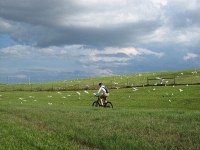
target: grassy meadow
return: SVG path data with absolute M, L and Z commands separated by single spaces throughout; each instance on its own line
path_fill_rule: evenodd
M 113 102 L 114 109 L 98 107 L 92 107 L 92 103 L 96 98 L 92 95 L 97 90 L 55 91 L 8 91 L 0 92 L 0 149 L 4 150 L 25 150 L 29 149 L 38 150 L 51 150 L 60 149 L 64 150 L 95 149 L 113 150 L 130 149 L 153 149 L 181 149 L 190 150 L 200 149 L 200 85 L 190 85 L 187 81 L 187 85 L 146 86 L 110 89 L 110 94 L 109 101 Z M 196 81 L 198 84 L 199 77 Z
M 174 85 L 174 81 L 176 86 L 177 85 L 184 85 L 188 84 L 192 85 L 199 84 L 200 86 L 200 74 L 200 70 L 185 70 L 187 71 L 166 72 L 160 72 L 150 73 L 138 74 L 114 76 L 111 76 L 99 78 L 93 78 L 72 80 L 68 80 L 56 82 L 44 83 L 37 83 L 15 84 L 0 84 L 0 91 L 4 92 L 7 91 L 65 91 L 84 90 L 93 90 L 98 88 L 97 85 L 99 82 L 103 82 L 110 89 L 114 89 L 131 87 L 149 85 Z M 169 78 L 162 81 L 159 80 L 159 78 Z M 147 81 L 147 79 L 155 79 L 157 80 L 153 80 Z

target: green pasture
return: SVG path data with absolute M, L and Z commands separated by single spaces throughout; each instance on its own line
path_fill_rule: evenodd
M 58 90 L 50 91 L 10 91 L 0 92 L 0 149 L 4 150 L 53 150 L 60 149 L 58 150 L 101 149 L 105 150 L 138 149 L 160 149 L 181 149 L 190 150 L 200 149 L 200 85 L 191 85 L 188 83 L 186 85 L 146 86 L 139 86 L 141 87 L 132 86 L 129 88 L 123 88 L 110 89 L 110 95 L 109 99 L 114 105 L 113 109 L 98 107 L 92 107 L 92 103 L 96 98 L 92 95 L 97 90 L 83 89 L 72 91 L 62 91 Z M 82 81 L 81 85 L 85 85 L 87 81 Z M 143 78 L 144 74 L 137 77 Z M 93 81 L 98 83 L 100 79 Z M 117 79 L 113 82 L 121 81 Z M 111 80 L 106 80 L 108 84 Z
M 147 86 L 158 85 L 162 86 L 169 85 L 188 85 L 186 84 L 195 85 L 200 85 L 200 70 L 183 70 L 185 71 L 167 72 L 158 72 L 152 73 L 136 74 L 120 76 L 114 76 L 98 78 L 94 78 L 71 80 L 60 81 L 60 82 L 43 83 L 11 84 L 0 84 L 0 91 L 53 91 L 65 91 L 84 90 L 93 90 L 98 88 L 98 86 L 97 86 L 99 82 L 103 82 L 107 87 L 111 89 L 126 88 L 138 86 Z M 165 80 L 159 80 L 159 78 L 163 78 Z M 147 81 L 147 79 L 154 79 L 156 80 L 151 80 Z

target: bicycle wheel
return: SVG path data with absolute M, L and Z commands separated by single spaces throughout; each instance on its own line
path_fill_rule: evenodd
M 96 101 L 94 101 L 92 105 L 92 106 L 97 107 L 99 106 L 99 103 Z
M 111 102 L 107 102 L 104 106 L 104 107 L 109 108 L 113 108 L 113 106 Z

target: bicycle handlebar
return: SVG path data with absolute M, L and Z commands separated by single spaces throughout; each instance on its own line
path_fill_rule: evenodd
M 100 96 L 96 93 L 94 93 L 92 94 L 96 97 L 98 97 Z

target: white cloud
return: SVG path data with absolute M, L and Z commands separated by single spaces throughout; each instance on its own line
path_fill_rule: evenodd
M 126 23 L 135 23 L 144 20 L 156 20 L 160 13 L 160 7 L 166 4 L 166 0 L 150 0 L 152 1 L 146 0 L 142 3 L 138 0 L 109 0 L 111 1 L 103 0 L 99 1 L 93 0 L 94 1 L 82 0 L 76 1 L 78 0 L 74 1 L 75 5 L 77 5 L 81 11 L 70 15 L 63 13 L 60 22 L 62 24 L 65 26 L 73 26 L 94 27 L 102 27 L 109 26 L 118 25 Z
M 40 56 L 41 57 L 54 57 L 59 59 L 60 58 L 65 58 L 69 56 L 75 56 L 79 55 L 79 51 L 81 51 L 83 46 L 81 45 L 67 45 L 62 47 L 54 46 L 47 47 L 45 48 L 35 47 L 27 45 L 16 45 L 12 46 L 3 48 L 0 48 L 0 57 L 13 57 L 17 58 L 21 57 L 28 58 L 32 58 Z
M 161 26 L 163 27 L 158 28 L 153 32 L 150 34 L 143 36 L 139 38 L 139 41 L 144 44 L 154 43 L 169 44 L 169 43 L 172 45 L 180 44 L 186 46 L 193 46 L 197 44 L 200 40 L 199 41 L 200 33 L 200 28 L 195 26 L 193 27 L 191 26 L 187 28 L 181 29 L 173 30 L 169 27 L 165 26 Z
M 177 36 L 175 36 L 174 40 L 176 40 L 178 44 L 179 43 L 186 45 L 191 45 L 191 44 L 193 45 L 195 41 L 195 45 L 198 41 L 199 43 L 200 31 L 200 27 L 188 27 L 190 28 L 183 29 L 183 30 L 178 32 Z
M 148 56 L 146 55 L 154 56 L 158 58 L 160 58 L 165 54 L 161 52 L 156 52 L 146 49 L 142 48 L 128 47 L 120 48 L 112 47 L 108 47 L 101 50 L 93 49 L 89 48 L 85 48 L 84 45 L 66 45 L 62 47 L 50 46 L 52 47 L 43 48 L 33 47 L 25 45 L 16 45 L 9 47 L 0 49 L 1 55 L 1 57 L 5 57 L 26 58 L 42 58 L 49 59 L 53 58 L 60 59 L 66 59 L 70 60 L 74 59 L 78 59 L 77 61 L 81 62 L 82 65 L 90 63 L 96 63 L 100 62 L 105 63 L 109 63 L 111 62 L 119 65 L 120 63 L 123 65 L 127 64 L 128 61 L 132 60 L 138 56 Z
M 190 10 L 199 9 L 200 7 L 199 1 L 197 0 L 191 0 L 188 4 L 188 1 L 186 0 L 168 0 L 167 2 L 169 5 L 170 6 L 174 8 L 176 8 L 180 10 L 180 9 L 185 10 Z
M 143 48 L 139 48 L 139 51 L 141 55 L 151 55 L 155 56 L 159 58 L 163 57 L 165 54 L 162 52 L 156 52 L 146 49 Z
M 90 63 L 99 62 L 110 63 L 110 62 L 119 64 L 120 62 L 124 65 L 125 63 L 126 65 L 128 61 L 133 59 L 137 56 L 141 56 L 150 55 L 160 58 L 164 56 L 164 53 L 160 52 L 155 52 L 147 49 L 141 48 L 137 48 L 131 47 L 121 48 L 109 47 L 102 50 L 93 50 L 89 49 L 83 50 L 83 55 L 86 57 L 81 58 L 80 62 L 81 61 L 83 63 Z
M 148 44 L 153 42 L 166 43 L 186 43 L 188 44 L 195 39 L 198 39 L 200 31 L 197 25 L 194 28 L 194 24 L 198 23 L 198 11 L 200 7 L 198 0 L 191 0 L 189 4 L 187 0 L 145 0 L 141 2 L 140 0 L 100 0 L 102 1 L 94 0 L 81 0 L 67 1 L 63 0 L 59 1 L 53 0 L 51 2 L 44 0 L 39 5 L 36 1 L 28 0 L 25 5 L 14 5 L 13 7 L 14 0 L 9 0 L 2 3 L 2 19 L 0 15 L 0 32 L 7 33 L 16 40 L 23 43 L 30 43 L 44 47 L 75 44 L 86 45 L 95 45 L 101 43 L 106 47 L 110 46 L 113 47 L 117 46 L 124 47 L 128 42 L 128 46 L 139 43 L 143 43 Z M 184 24 L 189 25 L 189 28 L 178 28 Z M 178 26 L 175 30 L 173 26 Z M 187 10 L 188 14 L 184 12 Z
M 128 56 L 135 56 L 139 54 L 139 53 L 137 49 L 133 47 L 129 47 L 121 48 L 108 47 L 107 49 L 106 47 L 103 51 L 99 51 L 99 53 L 106 54 L 115 54 L 122 53 Z
M 30 56 L 32 53 L 34 48 L 26 45 L 16 45 L 14 46 L 3 48 L 0 49 L 0 57 L 23 57 Z
M 193 53 L 188 53 L 182 58 L 186 61 L 189 60 L 193 60 L 199 57 L 197 54 Z
M 140 37 L 139 41 L 142 43 L 148 43 L 157 42 L 159 43 L 168 42 L 170 42 L 168 41 L 172 39 L 170 37 L 169 39 L 171 31 L 169 27 L 163 26 L 159 28 L 158 28 L 153 32 L 150 34 L 143 36 Z
M 0 34 L 2 32 L 3 33 L 7 33 L 11 31 L 12 30 L 12 26 L 9 22 L 4 19 L 0 17 Z
M 113 73 L 111 69 L 97 69 L 96 72 L 97 75 L 102 76 L 108 76 L 113 75 Z

